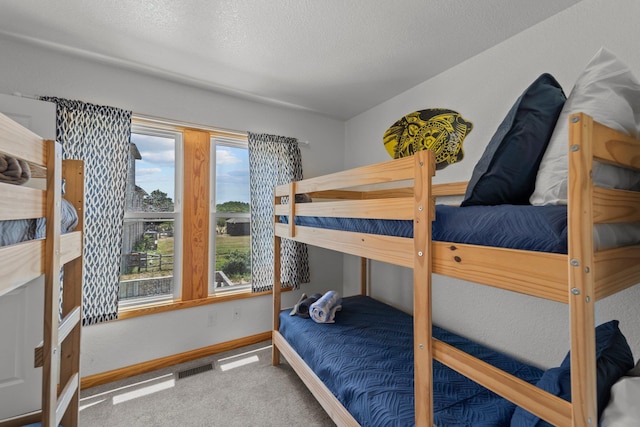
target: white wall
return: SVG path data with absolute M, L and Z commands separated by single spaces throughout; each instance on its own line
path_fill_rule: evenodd
M 517 97 L 540 73 L 549 72 L 555 76 L 568 94 L 578 74 L 600 47 L 605 46 L 640 74 L 640 57 L 638 53 L 640 2 L 633 0 L 585 0 L 530 29 L 348 121 L 346 126 L 345 167 L 352 167 L 390 159 L 382 146 L 382 135 L 389 126 L 405 114 L 425 108 L 441 107 L 455 110 L 474 123 L 474 129 L 464 141 L 465 158 L 461 163 L 452 165 L 436 174 L 435 183 L 467 180 L 495 130 Z M 474 338 L 539 365 L 547 367 L 559 364 L 568 349 L 568 309 L 563 305 L 438 276 L 434 279 L 434 322 L 449 329 Z M 597 324 L 617 317 L 632 347 L 636 358 L 640 357 L 640 285 L 597 304 Z M 410 312 L 412 304 L 412 271 L 375 262 L 371 270 L 375 295 Z M 354 258 L 345 256 L 345 293 L 355 292 L 357 268 Z
M 25 94 L 54 96 L 129 109 L 135 113 L 242 131 L 264 132 L 296 137 L 310 142 L 310 147 L 302 147 L 303 167 L 306 178 L 343 169 L 342 158 L 335 153 L 342 153 L 344 141 L 344 123 L 315 114 L 257 103 L 218 94 L 50 51 L 36 46 L 0 37 L 0 93 L 21 92 Z M 271 330 L 271 297 L 259 297 L 107 323 L 84 328 L 82 346 L 82 375 L 86 376 Z M 303 287 L 306 292 L 320 291 L 342 285 L 342 256 L 328 251 L 310 248 L 312 284 Z M 284 293 L 284 304 L 294 304 L 299 292 Z M 207 328 L 208 315 L 215 312 L 216 325 Z M 235 307 L 241 308 L 241 320 L 232 321 Z

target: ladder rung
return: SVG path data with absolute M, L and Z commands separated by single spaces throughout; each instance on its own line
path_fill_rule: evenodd
M 61 322 L 58 330 L 58 345 L 59 347 L 73 329 L 80 321 L 80 312 L 81 310 L 80 306 L 76 306 Z
M 43 354 L 43 347 L 44 343 L 42 341 L 34 350 L 34 368 L 36 368 L 43 367 L 44 363 Z
M 68 381 L 59 397 L 56 410 L 56 424 L 54 425 L 59 425 L 61 420 L 65 413 L 70 402 L 73 397 L 74 393 L 78 390 L 79 380 L 79 373 L 76 372 L 70 380 Z

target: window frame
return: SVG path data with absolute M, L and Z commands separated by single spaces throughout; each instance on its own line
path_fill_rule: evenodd
M 252 287 L 251 280 L 248 284 L 242 285 L 237 285 L 232 287 L 216 289 L 214 285 L 214 280 L 216 268 L 216 227 L 218 216 L 216 201 L 216 181 L 217 147 L 222 146 L 246 149 L 248 153 L 248 141 L 246 135 L 240 135 L 234 136 L 228 135 L 219 135 L 212 133 L 210 140 L 211 176 L 210 199 L 210 223 L 209 252 L 212 262 L 209 263 L 209 289 L 215 289 L 208 295 L 222 295 L 230 293 L 251 293 Z M 224 217 L 231 218 L 250 218 L 250 213 L 226 213 Z
M 271 295 L 273 291 L 253 292 L 249 289 L 220 292 L 209 295 L 205 298 L 184 300 L 180 297 L 126 307 L 120 306 L 118 318 L 114 321 L 184 309 L 248 298 L 261 297 Z M 132 119 L 132 124 L 138 126 L 145 126 L 158 130 L 164 130 L 182 133 L 181 159 L 176 168 L 180 167 L 180 190 L 184 190 L 184 136 L 186 131 L 191 130 L 208 133 L 210 138 L 228 139 L 234 141 L 247 140 L 247 133 L 245 132 L 200 125 L 138 114 L 134 113 Z M 179 287 L 180 296 L 183 294 L 183 268 L 184 260 L 182 254 L 182 250 L 184 246 L 183 233 L 183 227 L 185 196 L 183 191 L 180 202 L 181 209 L 180 224 L 174 226 L 179 227 L 181 237 L 180 248 L 180 258 L 179 267 L 181 271 L 178 281 L 174 283 L 174 290 Z M 285 288 L 281 292 L 287 292 L 293 289 Z M 215 198 L 211 197 L 215 205 Z M 210 209 L 210 203 L 206 208 Z M 211 160 L 216 160 L 214 156 Z
M 165 219 L 173 219 L 174 227 L 173 295 L 152 296 L 136 298 L 126 301 L 118 301 L 118 311 L 134 309 L 138 307 L 178 300 L 182 292 L 182 250 L 183 246 L 182 237 L 182 200 L 184 169 L 183 155 L 184 149 L 183 133 L 176 129 L 169 129 L 165 127 L 146 123 L 140 123 L 133 117 L 131 128 L 131 133 L 174 139 L 175 143 L 174 178 L 174 212 L 127 212 L 125 209 L 123 221 L 153 221 Z

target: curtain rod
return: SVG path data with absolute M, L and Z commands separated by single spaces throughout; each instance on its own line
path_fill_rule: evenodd
M 22 98 L 24 98 L 36 100 L 40 100 L 40 97 L 35 95 L 30 95 L 24 94 L 20 92 L 13 92 L 12 95 L 15 96 Z
M 174 120 L 170 120 L 153 116 L 145 115 L 136 113 L 132 113 L 132 117 L 141 121 L 150 122 L 163 125 L 196 128 L 213 132 L 216 132 L 225 134 L 246 137 L 248 132 L 246 132 L 209 126 L 188 122 Z M 12 93 L 12 95 L 17 97 L 36 100 L 40 100 L 40 96 L 25 94 L 17 91 Z M 299 146 L 309 147 L 311 143 L 307 140 L 298 140 Z

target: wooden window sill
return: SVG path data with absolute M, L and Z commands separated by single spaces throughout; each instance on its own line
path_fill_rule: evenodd
M 160 313 L 212 304 L 225 302 L 268 295 L 273 291 L 266 291 L 258 293 L 252 293 L 251 291 L 243 290 L 235 292 L 229 291 L 216 295 L 211 295 L 206 298 L 191 300 L 175 300 L 136 306 L 128 308 L 120 309 L 116 320 L 122 320 L 142 316 Z M 283 288 L 282 292 L 292 291 L 292 288 Z

